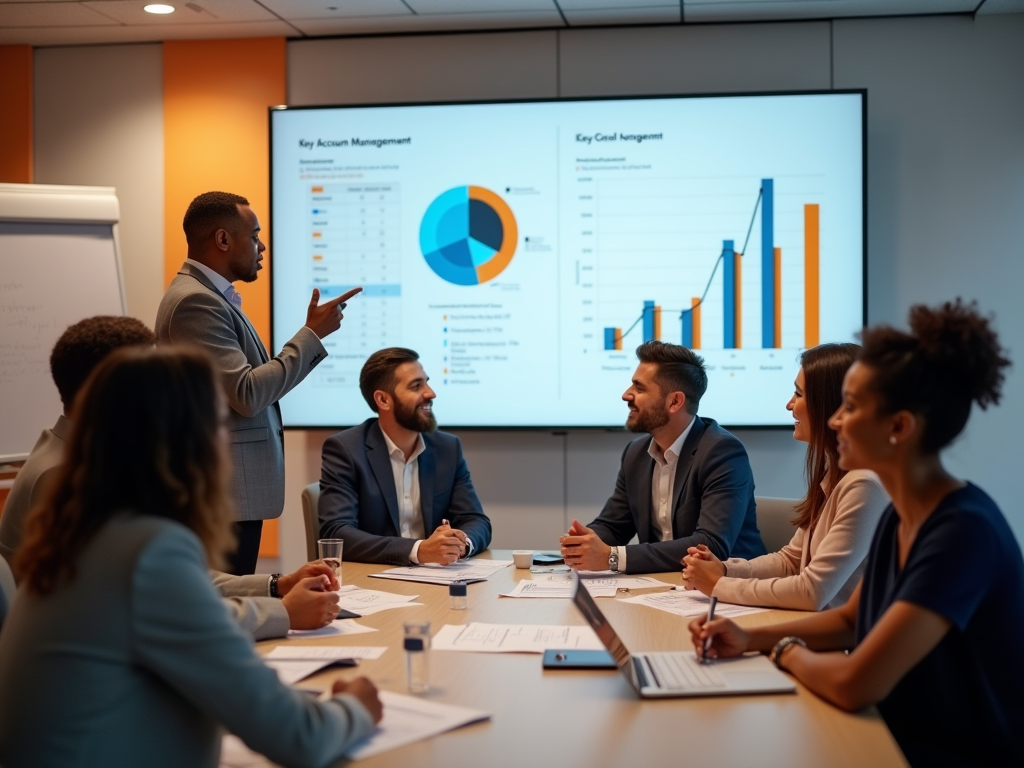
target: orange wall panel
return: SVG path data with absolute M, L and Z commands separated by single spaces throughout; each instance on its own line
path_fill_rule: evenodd
M 247 197 L 260 220 L 263 240 L 269 244 L 269 132 L 267 107 L 286 103 L 286 43 L 284 38 L 172 41 L 163 43 L 164 74 L 165 232 L 164 263 L 165 285 L 170 283 L 186 256 L 186 243 L 180 222 L 191 199 L 202 192 L 216 190 L 232 192 Z M 270 345 L 269 277 L 274 255 L 268 250 L 257 282 L 236 285 L 243 298 L 243 309 L 269 349 Z M 260 555 L 267 557 L 279 557 L 279 533 L 277 520 L 265 522 Z
M 33 179 L 33 122 L 32 101 L 33 79 L 32 69 L 33 55 L 32 47 L 27 45 L 0 46 L 0 102 L 3 116 L 0 120 L 0 182 L 15 183 L 31 183 Z

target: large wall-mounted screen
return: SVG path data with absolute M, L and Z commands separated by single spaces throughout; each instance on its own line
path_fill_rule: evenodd
M 851 341 L 864 320 L 864 92 L 272 109 L 272 303 L 274 344 L 279 347 L 303 324 L 312 287 L 327 299 L 359 284 L 365 290 L 348 304 L 342 328 L 324 341 L 330 356 L 281 403 L 287 426 L 334 427 L 356 424 L 372 414 L 357 390 L 359 370 L 370 352 L 398 345 L 416 349 L 437 393 L 435 412 L 441 425 L 471 427 L 610 427 L 623 425 L 627 411 L 620 398 L 636 365 L 635 346 L 651 338 L 697 349 L 708 365 L 709 387 L 698 411 L 725 424 L 748 427 L 792 424 L 784 405 L 791 392 L 800 350 L 827 341 Z

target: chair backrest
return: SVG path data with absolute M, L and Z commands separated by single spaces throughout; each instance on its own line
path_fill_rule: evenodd
M 755 497 L 757 522 L 766 550 L 770 553 L 778 551 L 791 540 L 795 532 L 795 528 L 792 523 L 795 512 L 795 507 L 800 501 L 795 499 L 770 497 Z
M 12 571 L 6 559 L 0 555 L 0 625 L 1 627 L 12 605 L 17 589 Z
M 319 557 L 317 542 L 319 538 L 319 532 L 320 526 L 318 514 L 318 504 L 320 493 L 319 482 L 308 484 L 302 491 L 301 497 L 306 538 L 307 561 L 316 561 Z

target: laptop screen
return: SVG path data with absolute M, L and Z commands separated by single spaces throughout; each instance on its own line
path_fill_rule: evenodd
M 573 582 L 573 598 L 574 602 L 612 656 L 619 667 L 623 671 L 631 678 L 631 670 L 627 669 L 630 661 L 630 654 L 586 587 L 582 585 L 577 574 L 574 570 L 571 574 Z

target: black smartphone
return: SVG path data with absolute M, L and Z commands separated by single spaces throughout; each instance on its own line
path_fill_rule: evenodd
M 362 615 L 353 612 L 345 609 L 340 609 L 339 613 L 335 619 L 347 619 L 362 618 Z
M 543 669 L 617 669 L 614 658 L 605 650 L 581 650 L 575 649 L 561 650 L 549 649 L 544 652 L 543 663 Z

